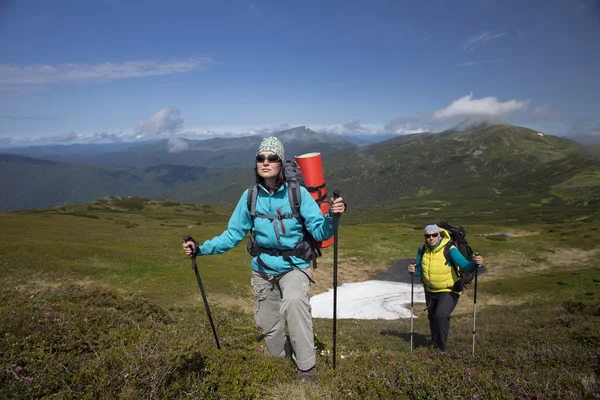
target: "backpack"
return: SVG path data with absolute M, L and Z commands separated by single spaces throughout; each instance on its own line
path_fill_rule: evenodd
M 258 246 L 254 237 L 254 233 L 252 228 L 252 235 L 248 244 L 248 252 L 253 256 L 259 256 L 258 261 L 263 267 L 268 268 L 260 258 L 260 253 L 264 253 L 272 255 L 279 255 L 295 267 L 295 264 L 291 261 L 290 256 L 296 256 L 306 261 L 312 261 L 313 268 L 317 269 L 317 258 L 322 255 L 315 239 L 306 228 L 302 217 L 300 213 L 300 208 L 302 200 L 300 187 L 304 187 L 310 191 L 319 191 L 319 198 L 316 200 L 318 204 L 326 200 L 326 194 L 321 195 L 321 190 L 324 186 L 324 184 L 319 187 L 307 187 L 304 177 L 297 163 L 291 160 L 286 160 L 284 164 L 284 175 L 288 188 L 288 197 L 292 214 L 267 215 L 256 213 L 256 204 L 258 196 L 258 184 L 251 186 L 248 190 L 248 199 L 247 197 L 248 210 L 253 221 L 257 218 L 266 218 L 272 220 L 295 218 L 302 224 L 304 237 L 302 241 L 292 250 L 284 250 L 268 249 Z
M 465 286 L 473 281 L 476 272 L 473 272 L 460 271 L 452 261 L 450 254 L 450 247 L 455 246 L 459 251 L 468 261 L 472 261 L 473 251 L 466 239 L 466 231 L 461 225 L 452 225 L 444 221 L 440 221 L 436 225 L 441 228 L 446 230 L 450 236 L 450 241 L 445 246 L 443 252 L 444 252 L 444 256 L 448 264 L 450 264 L 459 278 L 452 290 L 458 292 L 463 290 Z M 425 249 L 425 245 L 424 244 L 421 252 L 424 253 Z

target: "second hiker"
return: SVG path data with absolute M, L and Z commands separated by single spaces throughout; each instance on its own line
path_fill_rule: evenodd
M 436 225 L 427 225 L 424 230 L 425 245 L 417 251 L 416 261 L 408 266 L 408 271 L 421 279 L 423 283 L 430 326 L 431 340 L 434 347 L 442 352 L 448 351 L 446 346 L 450 327 L 450 315 L 458 302 L 462 289 L 457 271 L 472 272 L 484 262 L 482 256 L 476 254 L 473 261 L 468 261 L 454 245 L 445 250 L 451 239 L 447 230 L 441 228 Z

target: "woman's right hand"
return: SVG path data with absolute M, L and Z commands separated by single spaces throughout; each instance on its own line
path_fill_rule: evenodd
M 408 272 L 411 273 L 411 274 L 415 272 L 416 268 L 416 264 L 413 262 L 408 265 Z
M 182 246 L 185 252 L 188 257 L 191 255 L 189 254 L 195 253 L 195 245 L 193 241 L 184 241 Z

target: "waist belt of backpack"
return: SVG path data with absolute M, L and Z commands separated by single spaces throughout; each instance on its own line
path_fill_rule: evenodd
M 257 257 L 257 262 L 265 269 L 269 270 L 274 271 L 273 268 L 269 267 L 260 257 L 261 254 L 267 254 L 273 256 L 280 256 L 286 261 L 293 267 L 299 270 L 306 275 L 311 283 L 316 284 L 316 283 L 304 270 L 300 268 L 292 261 L 291 256 L 301 257 L 298 255 L 299 249 L 295 248 L 290 250 L 282 250 L 267 248 L 262 247 L 257 245 L 257 247 L 259 254 Z

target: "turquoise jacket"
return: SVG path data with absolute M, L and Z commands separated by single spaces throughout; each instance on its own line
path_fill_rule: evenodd
M 302 224 L 295 218 L 289 218 L 272 221 L 265 218 L 255 218 L 254 223 L 254 235 L 259 246 L 281 250 L 293 249 L 303 238 Z M 248 209 L 248 189 L 242 195 L 229 221 L 227 230 L 210 240 L 204 242 L 200 247 L 200 255 L 221 254 L 235 247 L 242 241 L 253 226 L 253 222 Z M 305 188 L 301 186 L 301 200 L 300 213 L 304 220 L 307 230 L 312 234 L 316 241 L 325 241 L 333 235 L 334 219 L 327 213 L 324 217 L 316 202 Z M 272 196 L 263 186 L 259 185 L 256 207 L 256 214 L 277 215 L 279 211 L 282 215 L 292 213 L 288 196 L 287 184 L 283 184 Z M 253 270 L 269 274 L 284 273 L 294 268 L 280 256 L 271 256 L 267 254 L 261 254 L 260 258 L 270 269 L 266 271 L 257 261 L 257 257 L 253 258 L 251 264 Z M 310 263 L 296 257 L 291 257 L 293 263 L 301 269 L 310 268 Z

